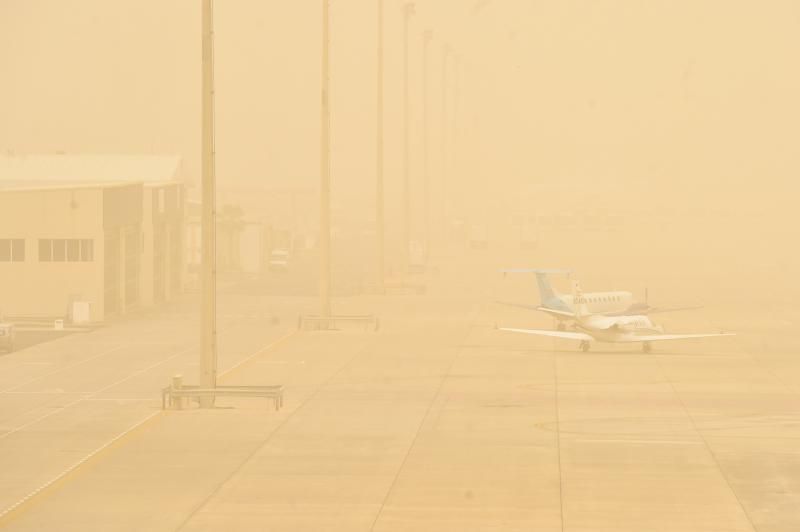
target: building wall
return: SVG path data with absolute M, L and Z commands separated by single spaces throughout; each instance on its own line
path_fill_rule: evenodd
M 149 188 L 145 188 L 142 202 L 143 210 L 142 237 L 141 273 L 142 283 L 141 299 L 143 306 L 148 306 L 153 305 L 155 301 L 154 296 L 153 283 L 154 271 L 153 256 L 154 230 L 152 222 L 153 196 Z
M 184 254 L 185 222 L 183 185 L 171 183 L 171 184 L 145 186 L 143 195 L 142 236 L 143 245 L 142 262 L 142 301 L 145 306 L 168 301 L 183 291 L 185 261 Z
M 48 317 L 66 315 L 71 300 L 90 301 L 92 320 L 103 320 L 103 255 L 104 251 L 103 194 L 101 188 L 75 188 L 71 189 L 12 190 L 0 192 L 0 239 L 11 238 L 25 239 L 25 257 L 23 262 L 0 262 L 0 311 L 10 316 Z M 92 260 L 67 261 L 40 261 L 39 239 L 71 239 L 92 240 Z
M 181 184 L 167 183 L 147 186 L 137 184 L 6 190 L 0 191 L 0 239 L 24 239 L 24 262 L 4 261 L 0 247 L 0 311 L 8 316 L 31 317 L 60 317 L 68 315 L 70 301 L 89 301 L 91 321 L 102 321 L 113 315 L 167 301 L 182 292 L 184 279 L 184 196 Z M 77 260 L 44 260 L 40 255 L 41 239 L 49 240 L 53 252 L 52 241 L 64 242 L 64 249 L 78 241 L 79 248 L 91 248 L 91 257 L 79 256 Z
M 103 225 L 105 237 L 105 245 L 109 246 L 104 256 L 104 295 L 105 317 L 112 314 L 119 315 L 142 305 L 141 297 L 142 290 L 141 269 L 143 251 L 142 234 L 143 188 L 141 184 L 130 184 L 126 185 L 108 186 L 103 189 Z

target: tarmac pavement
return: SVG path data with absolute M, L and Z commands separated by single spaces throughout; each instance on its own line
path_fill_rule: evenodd
M 353 329 L 290 334 L 287 316 L 276 326 L 254 298 L 235 300 L 222 312 L 221 367 L 234 368 L 221 379 L 226 384 L 284 384 L 285 407 L 277 413 L 262 399 L 220 399 L 212 410 L 160 411 L 158 391 L 174 372 L 195 372 L 194 322 L 184 314 L 126 322 L 90 334 L 73 335 L 2 358 L 0 376 L 0 504 L 7 509 L 0 521 L 5 530 L 366 531 L 448 530 L 637 531 L 737 531 L 788 532 L 800 529 L 800 423 L 794 314 L 779 311 L 786 324 L 766 315 L 756 320 L 737 308 L 707 309 L 692 317 L 676 317 L 676 325 L 722 319 L 739 327 L 739 337 L 658 345 L 651 355 L 629 346 L 594 346 L 590 353 L 578 353 L 572 343 L 496 331 L 493 322 L 544 326 L 543 318 L 487 303 L 481 294 L 349 298 L 336 303 L 340 313 L 374 312 L 382 316 L 380 332 Z M 310 301 L 286 299 L 284 308 L 302 310 Z

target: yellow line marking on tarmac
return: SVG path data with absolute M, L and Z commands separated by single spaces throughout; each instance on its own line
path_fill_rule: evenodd
M 281 337 L 269 344 L 259 349 L 253 354 L 238 362 L 231 367 L 218 374 L 220 378 L 234 372 L 254 359 L 268 351 L 278 346 L 290 338 L 298 334 L 298 330 L 292 330 Z
M 80 460 L 58 474 L 48 481 L 32 491 L 16 502 L 3 510 L 0 514 L 0 526 L 7 523 L 13 519 L 14 515 L 22 511 L 23 507 L 33 499 L 48 489 L 64 479 L 71 473 L 75 471 L 96 456 L 116 443 L 120 440 L 159 415 L 162 411 L 156 411 L 136 423 L 123 432 L 96 449 Z
M 76 473 L 79 468 L 85 465 L 103 452 L 118 444 L 153 420 L 163 417 L 165 410 L 159 410 L 150 414 L 90 453 L 17 501 L 0 512 L 0 528 L 21 514 L 29 505 L 32 501 L 54 486 L 67 480 L 70 475 Z M 233 372 L 259 356 L 278 346 L 299 333 L 297 330 L 291 330 L 279 338 L 259 349 L 254 353 L 220 373 L 219 378 Z M 152 365 L 96 392 L 92 395 L 100 393 L 105 390 L 127 380 L 131 377 L 135 376 L 196 347 L 192 347 L 175 354 L 157 364 Z M 1 439 L 78 402 L 91 399 L 85 397 L 81 399 L 68 404 L 56 411 L 15 429 L 10 432 L 0 435 Z

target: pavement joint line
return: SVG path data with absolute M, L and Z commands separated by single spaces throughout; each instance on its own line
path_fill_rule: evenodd
M 150 414 L 124 431 L 94 450 L 84 457 L 53 477 L 53 478 L 36 488 L 20 499 L 0 512 L 0 526 L 11 517 L 13 513 L 21 508 L 47 489 L 78 469 L 103 451 L 133 432 L 138 428 L 164 414 L 165 410 L 159 410 Z M 99 401 L 104 400 L 84 397 L 30 423 L 0 435 L 0 440 L 5 437 L 45 418 L 81 401 Z M 295 335 L 298 331 L 291 331 L 282 337 L 257 350 L 257 354 L 261 354 Z M 220 376 L 228 374 L 256 356 L 252 355 L 220 374 Z M 173 355 L 167 359 L 162 360 L 163 363 L 184 353 L 197 348 L 195 345 Z M 93 393 L 95 395 L 110 387 L 123 382 L 134 375 L 133 374 L 112 385 Z M 156 364 L 145 368 L 142 372 L 158 365 Z
M 668 373 L 662 366 L 658 356 L 652 355 L 659 370 L 668 380 L 673 393 L 683 409 L 685 414 L 717 468 L 719 473 L 741 510 L 745 518 L 753 531 L 758 532 L 758 530 L 750 515 L 728 477 L 725 473 L 716 455 L 710 445 L 702 430 L 698 427 L 694 417 L 687 406 L 674 384 Z
M 26 366 L 43 365 L 47 365 L 51 366 L 55 363 L 50 362 L 31 360 L 21 360 L 14 364 L 3 370 L 15 370 Z M 35 351 L 39 346 L 44 345 L 42 344 L 37 344 L 25 347 L 24 347 L 17 350 L 12 353 L 5 355 L 7 356 L 11 355 L 12 356 L 22 354 L 22 356 L 39 356 L 42 354 Z M 96 345 L 102 347 L 108 347 L 104 344 L 86 344 L 89 345 Z M 49 344 L 51 342 L 45 342 L 44 344 Z M 112 343 L 111 345 L 116 345 L 116 343 Z M 4 360 L 1 357 L 0 360 Z
M 128 375 L 93 392 L 89 395 L 76 399 L 57 408 L 31 421 L 17 427 L 6 433 L 0 435 L 0 440 L 27 428 L 39 422 L 93 397 L 123 383 L 175 358 L 196 349 L 196 347 L 192 346 L 176 353 L 151 365 L 136 371 Z
M 291 330 L 274 341 L 259 349 L 251 355 L 241 360 L 219 374 L 219 377 L 223 377 L 233 372 L 237 369 L 273 348 L 276 347 L 290 338 L 298 334 L 298 330 Z
M 669 440 L 658 440 L 636 439 L 577 439 L 573 441 L 579 443 L 618 443 L 641 444 L 651 444 L 674 445 L 703 445 L 703 441 L 691 441 Z
M 151 402 L 156 403 L 156 400 L 151 397 L 146 398 L 94 398 L 86 399 L 87 402 L 114 402 L 118 403 L 129 402 Z
M 263 449 L 269 444 L 273 436 L 283 427 L 301 410 L 319 394 L 324 388 L 347 368 L 360 356 L 368 351 L 369 341 L 365 346 L 359 350 L 336 370 L 310 394 L 269 433 L 263 443 L 257 446 L 251 453 L 244 457 L 241 463 L 223 480 L 213 489 L 211 493 L 200 502 L 191 510 L 183 521 L 175 528 L 175 532 L 182 530 L 201 509 L 229 482 L 238 474 L 245 465 L 249 462 Z M 295 335 L 300 331 L 294 331 Z
M 83 360 L 52 371 L 31 379 L 22 383 L 0 391 L 0 393 L 8 393 L 37 381 L 59 373 L 63 371 L 66 371 L 74 368 L 125 348 L 126 346 L 123 344 L 101 352 L 88 358 Z
M 56 475 L 50 480 L 33 490 L 13 504 L 9 506 L 0 512 L 0 525 L 14 512 L 41 493 L 86 463 L 101 452 L 160 414 L 161 410 L 150 414 L 110 440 Z
M 553 365 L 553 384 L 555 423 L 555 431 L 557 461 L 559 477 L 559 485 L 558 489 L 559 497 L 559 503 L 561 527 L 561 531 L 564 532 L 565 528 L 564 497 L 564 478 L 562 465 L 561 442 L 560 411 L 559 397 L 560 399 L 559 386 L 558 363 L 558 352 L 552 353 Z
M 774 378 L 785 390 L 791 393 L 797 393 L 798 391 L 795 386 L 784 381 L 784 379 L 770 367 L 766 364 L 757 360 L 757 357 L 753 356 L 752 349 L 750 349 L 741 345 L 743 341 L 740 337 L 737 342 L 742 350 L 745 357 L 749 359 L 754 366 L 758 367 Z
M 15 433 L 65 410 L 70 407 L 87 400 L 116 386 L 145 373 L 152 369 L 194 350 L 199 349 L 199 345 L 192 345 L 150 365 L 127 375 L 125 377 L 103 387 L 83 397 L 61 406 L 42 416 L 0 435 L 1 440 Z M 219 330 L 221 332 L 234 325 L 232 321 Z M 23 415 L 35 409 L 26 411 Z
M 88 396 L 95 392 L 87 391 L 68 391 L 61 389 L 51 390 L 27 391 L 18 391 L 2 392 L 9 395 L 81 395 Z
M 438 400 L 445 383 L 449 377 L 453 367 L 458 359 L 464 351 L 464 348 L 458 347 L 448 366 L 446 371 L 442 377 L 436 390 L 414 434 L 414 436 L 395 474 L 391 484 L 387 490 L 370 527 L 370 531 L 374 530 L 406 464 L 416 444 L 423 426 L 428 419 L 434 406 Z M 465 337 L 469 336 L 472 331 L 468 327 Z M 476 310 L 475 315 L 480 311 Z

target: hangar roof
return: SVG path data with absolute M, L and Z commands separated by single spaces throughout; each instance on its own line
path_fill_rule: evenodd
M 182 181 L 181 168 L 181 158 L 177 156 L 153 155 L 79 155 L 50 154 L 46 155 L 0 155 L 0 190 L 40 188 L 54 188 L 93 186 L 105 186 L 138 183 L 154 185 L 178 182 Z

